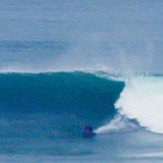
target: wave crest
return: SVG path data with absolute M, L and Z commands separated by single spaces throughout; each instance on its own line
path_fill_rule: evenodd
M 163 135 L 163 125 L 162 121 L 163 113 L 163 77 L 161 76 L 138 76 L 129 79 L 126 81 L 126 85 L 123 91 L 120 96 L 119 100 L 116 102 L 115 107 L 118 108 L 120 113 L 132 119 L 137 119 L 141 126 L 145 127 L 149 130 L 158 133 L 162 133 Z

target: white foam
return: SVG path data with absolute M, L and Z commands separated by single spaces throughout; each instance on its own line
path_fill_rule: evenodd
M 149 153 L 145 153 L 137 154 L 125 155 L 125 157 L 132 158 L 140 158 L 138 159 L 143 158 L 158 158 L 158 157 L 162 159 L 163 157 L 163 152 L 153 152 Z
M 120 96 L 120 97 L 115 106 L 117 108 L 118 108 L 120 113 L 127 116 L 127 117 L 137 119 L 141 126 L 143 126 L 150 130 L 154 132 L 161 133 L 163 134 L 163 76 L 136 76 L 138 77 L 133 77 L 129 79 L 126 81 L 126 85 L 123 91 Z
M 103 126 L 102 126 L 95 130 L 95 133 L 99 134 L 103 134 L 112 132 L 127 131 L 134 129 L 137 127 L 136 124 L 135 124 L 130 121 L 129 123 L 129 120 L 127 118 L 120 115 L 117 115 L 111 122 Z

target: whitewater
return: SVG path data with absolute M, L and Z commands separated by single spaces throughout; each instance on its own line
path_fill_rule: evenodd
M 116 106 L 117 108 L 121 108 L 120 113 L 126 115 L 130 118 L 136 118 L 142 126 L 146 126 L 149 130 L 160 133 L 163 133 L 163 129 L 162 120 L 163 114 L 162 110 L 163 102 L 163 77 L 161 76 L 140 76 L 130 80 L 126 83 L 126 87 L 122 93 L 120 99 L 117 101 Z
M 136 76 L 129 78 L 125 79 L 125 87 L 120 96 L 120 97 L 115 104 L 115 106 L 118 110 L 120 114 L 125 116 L 128 118 L 132 119 L 136 119 L 139 123 L 142 126 L 151 131 L 159 133 L 163 133 L 162 119 L 163 115 L 162 109 L 163 103 L 163 77 L 160 75 L 156 76 L 148 75 L 141 75 L 137 76 L 136 74 Z M 122 121 L 122 119 L 118 117 L 113 120 L 110 124 L 97 129 L 97 133 L 109 132 L 111 130 L 115 130 L 123 128 L 125 128 L 125 126 L 124 122 L 119 122 L 120 120 Z

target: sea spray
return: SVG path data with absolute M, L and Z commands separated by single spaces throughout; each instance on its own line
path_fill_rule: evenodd
M 114 119 L 113 119 L 108 123 L 107 123 L 104 125 L 100 127 L 95 130 L 95 133 L 100 134 L 106 134 L 111 133 L 122 132 L 120 133 L 124 132 L 127 132 L 132 131 L 138 129 L 138 125 L 139 127 L 138 122 L 137 124 L 135 120 L 131 120 L 126 117 L 119 114 L 115 116 Z

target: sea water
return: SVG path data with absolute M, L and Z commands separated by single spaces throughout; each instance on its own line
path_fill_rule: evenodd
M 87 0 L 78 1 L 74 0 L 41 0 L 37 1 L 31 0 L 12 1 L 6 0 L 0 0 L 0 36 L 0 162 L 4 163 L 9 162 L 13 162 L 17 163 L 22 162 L 40 163 L 61 162 L 111 162 L 115 163 L 120 162 L 128 163 L 147 162 L 163 162 L 163 127 L 162 123 L 163 111 L 163 74 L 162 21 L 163 2 L 159 0 L 142 1 L 98 0 L 91 1 Z M 88 139 L 83 137 L 82 131 L 85 126 L 92 126 L 97 136 Z

